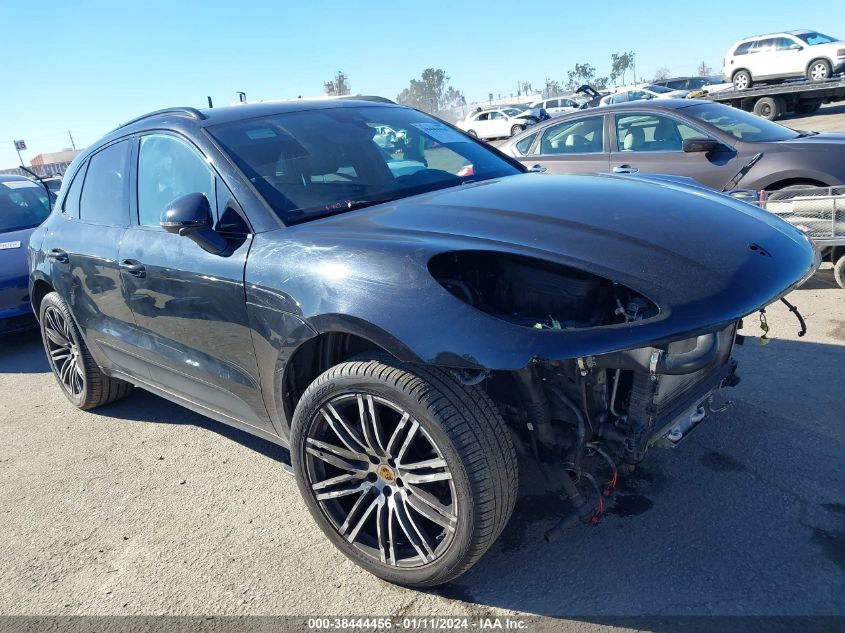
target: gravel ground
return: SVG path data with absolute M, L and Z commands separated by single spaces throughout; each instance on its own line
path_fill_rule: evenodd
M 393 587 L 356 568 L 330 546 L 309 517 L 292 478 L 283 472 L 284 451 L 139 390 L 123 401 L 89 413 L 73 409 L 60 393 L 48 368 L 37 334 L 0 341 L 0 614 L 372 614 L 393 615 L 523 613 L 555 616 L 573 630 L 594 630 L 620 623 L 613 616 L 666 615 L 845 615 L 845 486 L 842 369 L 845 364 L 845 292 L 835 287 L 829 266 L 791 297 L 808 320 L 809 335 L 798 340 L 796 320 L 779 304 L 768 311 L 774 341 L 762 347 L 754 337 L 737 350 L 743 382 L 729 394 L 736 406 L 711 417 L 677 451 L 653 451 L 646 463 L 623 481 L 614 506 L 598 527 L 574 529 L 565 540 L 548 546 L 540 537 L 562 509 L 559 501 L 528 468 L 522 480 L 522 497 L 508 529 L 477 566 L 453 584 L 430 592 Z M 747 318 L 745 334 L 759 335 L 755 318 Z

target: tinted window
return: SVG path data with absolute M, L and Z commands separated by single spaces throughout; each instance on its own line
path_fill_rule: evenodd
M 792 40 L 788 38 L 783 37 L 775 39 L 775 46 L 776 50 L 789 50 L 792 45 L 797 45 L 797 43 Z
M 475 120 L 480 121 L 484 121 L 488 120 L 489 116 L 489 113 L 482 113 L 478 115 L 477 116 Z
M 11 180 L 0 183 L 0 233 L 36 227 L 46 219 L 50 211 L 49 201 L 43 187 L 36 183 L 28 180 Z
M 537 132 L 528 136 L 515 144 L 515 148 L 518 153 L 522 155 L 526 155 L 530 149 L 533 142 L 537 135 Z
M 259 192 L 285 222 L 296 222 L 447 187 L 520 173 L 520 169 L 485 146 L 438 120 L 412 109 L 392 106 L 368 105 L 356 107 L 328 107 L 223 123 L 207 128 Z M 388 153 L 374 138 L 379 127 L 389 127 L 397 132 L 397 149 Z M 334 175 L 338 177 L 313 180 L 315 176 Z
M 124 226 L 128 225 L 127 173 L 128 141 L 120 141 L 93 155 L 90 159 L 82 189 L 80 204 L 80 220 L 91 223 L 115 226 Z
M 540 146 L 540 154 L 545 155 L 576 153 L 598 153 L 603 151 L 603 116 L 597 116 L 573 121 L 566 121 L 549 127 L 544 131 Z
M 555 108 L 559 107 L 559 100 L 557 99 L 553 99 L 546 102 L 546 108 Z
M 703 134 L 684 124 L 667 117 L 650 115 L 630 115 L 617 117 L 617 150 L 622 151 L 681 151 L 683 139 L 703 136 Z
M 142 137 L 138 164 L 138 202 L 139 224 L 143 226 L 159 226 L 161 214 L 172 201 L 181 196 L 191 193 L 199 192 L 205 194 L 213 208 L 215 199 L 213 175 L 202 156 L 192 147 L 185 142 L 173 136 L 165 135 L 150 135 Z
M 663 85 L 673 90 L 682 89 L 686 89 L 687 87 L 688 80 L 681 79 L 679 80 L 674 80 L 666 82 Z
M 499 112 L 491 112 L 490 114 L 490 118 L 491 120 L 498 119 L 503 119 L 505 118 L 504 114 L 503 114 Z
M 743 55 L 747 54 L 754 43 L 754 41 L 749 41 L 751 42 L 746 42 L 739 45 L 735 50 L 733 54 L 736 55 Z
M 87 167 L 87 162 L 77 170 L 71 183 L 64 201 L 62 209 L 65 214 L 73 218 L 79 218 L 79 213 L 80 195 Z

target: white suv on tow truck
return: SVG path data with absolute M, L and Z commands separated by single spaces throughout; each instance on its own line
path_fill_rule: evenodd
M 723 76 L 739 90 L 749 89 L 755 82 L 777 81 L 790 78 L 805 77 L 813 81 L 826 80 L 845 69 L 845 42 L 812 30 L 797 30 L 756 36 L 740 40 L 730 47 L 723 61 Z

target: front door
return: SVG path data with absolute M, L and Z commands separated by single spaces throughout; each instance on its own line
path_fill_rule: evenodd
M 245 304 L 244 269 L 251 236 L 228 189 L 195 147 L 182 138 L 167 134 L 151 134 L 140 137 L 137 159 L 137 222 L 127 230 L 120 251 L 124 293 L 145 343 L 138 351 L 148 365 L 149 379 L 155 386 L 209 408 L 234 420 L 273 431 L 260 391 L 260 381 Z M 163 231 L 159 225 L 160 215 L 172 200 L 186 194 L 200 192 L 208 197 L 216 222 L 215 227 L 228 238 L 229 248 L 221 254 L 210 254 L 190 239 Z
M 549 126 L 542 130 L 525 157 L 520 160 L 532 166 L 539 165 L 554 173 L 564 174 L 569 173 L 606 173 L 608 169 L 608 156 L 605 150 L 604 115 L 594 115 L 574 120 L 569 120 Z
M 669 116 L 647 113 L 615 114 L 614 142 L 610 156 L 610 169 L 615 173 L 668 174 L 693 178 L 702 184 L 721 191 L 744 164 L 734 149 L 728 147 L 712 152 L 697 152 L 687 153 L 683 151 L 683 139 L 707 137 L 707 134 Z

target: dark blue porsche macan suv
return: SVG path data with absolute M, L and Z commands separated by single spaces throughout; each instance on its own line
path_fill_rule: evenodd
M 290 449 L 292 467 L 309 510 L 328 538 L 349 558 L 381 578 L 404 585 L 429 586 L 450 581 L 471 567 L 502 532 L 515 503 L 519 455 L 559 478 L 567 503 L 549 539 L 575 523 L 597 519 L 596 487 L 612 494 L 618 465 L 639 463 L 655 447 L 676 445 L 705 417 L 705 405 L 716 390 L 737 382 L 732 351 L 739 319 L 782 297 L 817 268 L 818 254 L 799 230 L 742 202 L 678 184 L 614 176 L 556 176 L 531 172 L 492 148 L 417 110 L 379 102 L 349 99 L 268 103 L 202 111 L 184 107 L 152 113 L 123 125 L 84 151 L 68 170 L 53 213 L 32 235 L 29 248 L 31 297 L 57 384 L 74 405 L 85 410 L 116 400 L 136 386 Z

